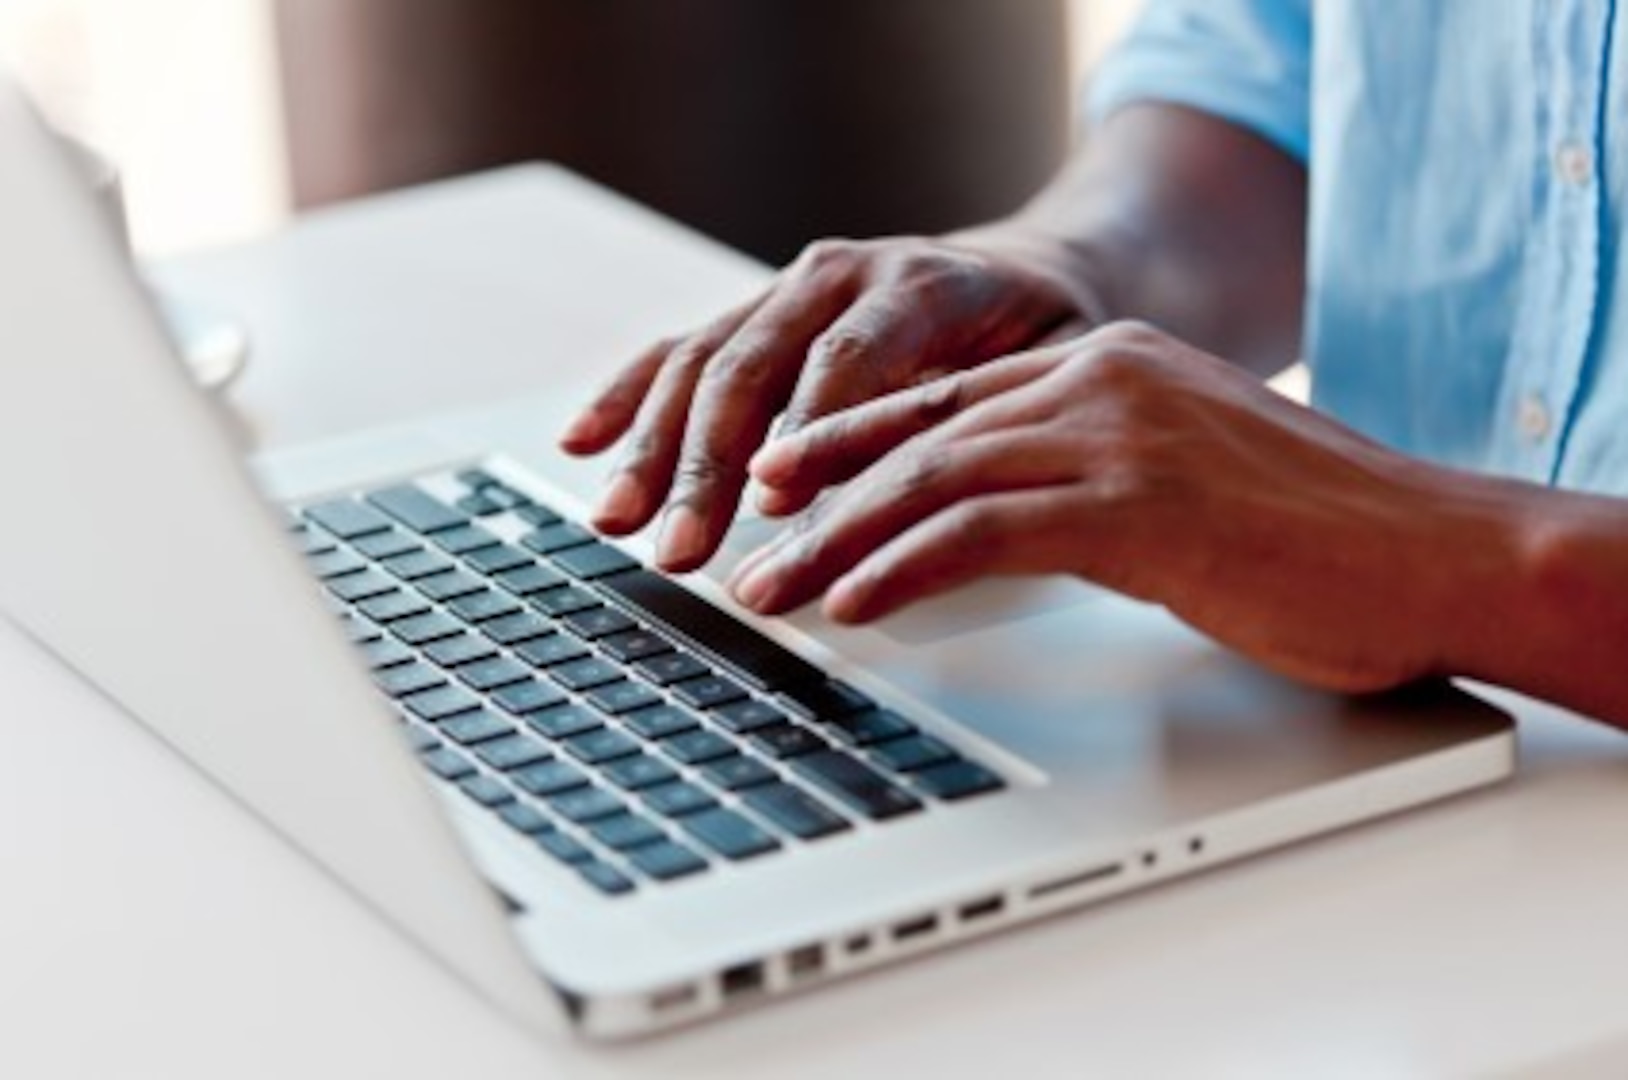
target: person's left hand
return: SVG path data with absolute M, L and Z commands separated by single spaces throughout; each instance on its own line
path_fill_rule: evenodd
M 1244 372 L 1146 326 L 1121 323 L 1065 344 L 1015 356 L 835 414 L 763 449 L 752 464 L 755 477 L 769 486 L 799 491 L 849 481 L 739 566 L 730 585 L 744 605 L 766 614 L 788 611 L 819 597 L 829 618 L 863 623 L 986 575 L 1068 573 L 1161 605 L 1235 649 L 1300 680 L 1346 691 L 1378 690 L 1441 671 L 1444 619 L 1463 618 L 1462 577 L 1499 556 L 1496 539 L 1458 491 L 1473 479 L 1407 459 L 1273 392 Z

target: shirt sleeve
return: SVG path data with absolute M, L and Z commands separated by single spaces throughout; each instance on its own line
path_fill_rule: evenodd
M 1220 117 L 1254 131 L 1305 163 L 1310 151 L 1311 0 L 1150 0 L 1128 36 L 1109 55 L 1095 73 L 1087 94 L 1087 113 L 1095 122 L 1122 106 L 1139 101 L 1158 101 L 1182 105 Z

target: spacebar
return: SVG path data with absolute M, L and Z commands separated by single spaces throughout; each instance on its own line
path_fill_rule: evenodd
M 594 582 L 687 643 L 741 676 L 761 690 L 779 690 L 825 680 L 823 671 L 674 582 L 642 567 L 608 576 Z

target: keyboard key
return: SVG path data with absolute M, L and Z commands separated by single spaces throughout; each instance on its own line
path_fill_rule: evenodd
M 763 728 L 786 723 L 789 719 L 785 713 L 759 700 L 748 699 L 723 706 L 714 710 L 711 715 L 722 726 L 733 733 L 748 733 Z
M 491 777 L 482 775 L 476 775 L 463 780 L 459 785 L 460 789 L 472 799 L 483 806 L 494 807 L 514 800 L 514 796 L 502 783 Z
M 452 672 L 465 683 L 481 692 L 495 691 L 499 687 L 531 678 L 531 669 L 517 660 L 511 660 L 510 656 L 493 656 L 488 660 L 476 660 Z
M 430 605 L 416 594 L 400 589 L 369 598 L 358 603 L 356 608 L 364 615 L 376 622 L 382 623 L 427 612 Z
M 588 831 L 597 841 L 617 851 L 626 851 L 665 839 L 665 832 L 646 818 L 630 813 L 623 813 L 611 817 L 599 819 L 588 827 Z
M 547 674 L 566 688 L 579 691 L 622 678 L 620 670 L 609 662 L 593 656 L 548 667 Z
M 602 727 L 600 720 L 586 709 L 572 705 L 563 705 L 525 714 L 522 718 L 527 725 L 551 739 L 560 740 Z
M 961 758 L 923 769 L 912 775 L 911 780 L 917 789 L 931 796 L 952 801 L 1002 789 L 1006 784 L 996 773 L 981 765 Z
M 654 707 L 637 710 L 621 717 L 624 725 L 646 739 L 657 740 L 696 728 L 699 723 L 693 715 L 680 708 L 669 705 L 660 705 Z
M 711 673 L 711 669 L 692 655 L 681 653 L 668 653 L 647 658 L 634 665 L 637 671 L 659 685 L 666 686 L 683 680 L 705 676 Z
M 793 687 L 783 692 L 782 696 L 792 711 L 808 720 L 825 721 L 876 708 L 876 701 L 854 688 L 835 679 L 824 682 Z
M 458 482 L 477 492 L 485 488 L 498 485 L 499 481 L 481 468 L 470 467 L 460 471 L 455 475 Z
M 536 667 L 546 667 L 584 657 L 589 653 L 588 648 L 571 634 L 550 633 L 515 645 L 514 650 L 516 654 Z
M 668 641 L 652 631 L 641 629 L 634 629 L 603 638 L 598 644 L 606 654 L 623 663 L 630 663 L 671 651 L 672 647 Z
M 518 733 L 485 742 L 476 748 L 476 756 L 493 768 L 502 771 L 514 770 L 548 760 L 551 755 L 540 740 L 526 735 Z
M 484 638 L 474 634 L 465 633 L 457 636 L 440 639 L 425 646 L 424 653 L 429 659 L 445 667 L 451 667 L 496 655 L 497 649 Z
M 850 825 L 845 819 L 811 795 L 792 785 L 784 783 L 776 783 L 748 790 L 743 797 L 747 806 L 775 825 L 798 839 L 812 840 L 849 829 Z
M 512 614 L 521 610 L 520 602 L 509 594 L 492 589 L 485 589 L 469 593 L 448 601 L 447 609 L 468 622 L 479 622 Z
M 830 748 L 828 743 L 806 728 L 788 724 L 759 729 L 750 736 L 751 743 L 768 756 L 784 760 L 821 751 Z
M 595 542 L 595 535 L 583 527 L 572 523 L 563 521 L 544 526 L 523 537 L 520 542 L 524 547 L 544 555 L 549 555 L 574 547 Z
M 825 680 L 822 671 L 764 635 L 694 595 L 690 590 L 648 569 L 632 569 L 598 579 L 596 584 L 726 665 L 759 689 L 771 690 Z
M 559 523 L 562 519 L 560 515 L 549 507 L 534 502 L 516 509 L 516 513 L 522 520 L 534 526 L 539 528 Z
M 422 550 L 420 543 L 413 537 L 397 529 L 385 531 L 358 538 L 352 542 L 353 549 L 371 559 L 383 560 Z
M 402 484 L 371 492 L 366 499 L 373 506 L 420 533 L 433 533 L 467 524 L 468 518 L 413 484 Z
M 842 751 L 829 750 L 793 759 L 792 768 L 857 812 L 872 819 L 883 820 L 919 810 L 922 804 L 903 789 L 872 769 Z
M 639 796 L 649 808 L 663 815 L 676 818 L 716 806 L 716 800 L 702 788 L 684 781 L 680 781 L 641 790 Z
M 586 698 L 593 706 L 610 715 L 619 715 L 661 702 L 661 695 L 645 684 L 622 680 L 597 687 L 586 694 Z
M 421 550 L 384 560 L 382 565 L 393 575 L 405 581 L 414 581 L 441 573 L 453 568 L 454 564 L 437 553 L 425 550 Z
M 558 587 L 566 583 L 566 578 L 550 568 L 536 563 L 504 571 L 495 575 L 498 583 L 504 588 L 517 595 L 524 597 Z
M 433 601 L 445 602 L 454 598 L 483 591 L 486 587 L 481 580 L 461 570 L 454 569 L 449 571 L 419 578 L 413 585 Z
M 624 895 L 636 889 L 634 882 L 618 870 L 606 863 L 598 861 L 582 863 L 577 868 L 578 873 L 586 882 L 605 895 L 614 896 Z
M 582 824 L 621 813 L 627 808 L 619 797 L 602 788 L 590 786 L 554 796 L 548 802 L 555 813 L 573 823 Z
M 457 715 L 439 722 L 439 730 L 448 737 L 463 745 L 473 745 L 511 734 L 515 729 L 492 713 L 481 710 Z
M 380 640 L 383 636 L 383 630 L 368 621 L 346 613 L 341 615 L 340 622 L 341 630 L 350 642 L 357 645 L 363 645 Z
M 462 513 L 471 517 L 488 517 L 504 512 L 505 507 L 493 500 L 479 493 L 474 493 L 458 498 L 454 504 L 455 509 Z
M 740 814 L 724 808 L 714 808 L 680 818 L 680 825 L 709 848 L 731 860 L 740 860 L 768 853 L 781 847 L 779 842 L 758 826 Z
M 379 670 L 406 663 L 415 659 L 413 651 L 398 641 L 391 639 L 382 639 L 362 646 L 364 658 L 370 669 Z
M 420 759 L 437 775 L 449 781 L 455 781 L 474 773 L 475 769 L 465 756 L 449 748 L 441 747 L 423 754 Z
M 342 549 L 334 549 L 309 557 L 306 561 L 308 567 L 313 574 L 320 579 L 327 579 L 341 576 L 365 569 L 368 565 L 366 561 L 353 553 Z
M 735 746 L 727 739 L 712 731 L 701 729 L 675 735 L 663 741 L 660 745 L 667 755 L 683 764 L 695 765 L 727 756 L 736 752 Z
M 529 713 L 563 704 L 568 700 L 566 696 L 550 684 L 528 677 L 526 681 L 513 683 L 495 691 L 492 695 L 493 701 L 506 711 L 518 715 Z
M 411 749 L 417 752 L 426 752 L 437 748 L 443 745 L 439 737 L 431 730 L 418 724 L 403 723 L 401 729 Z
M 593 580 L 611 574 L 638 567 L 638 562 L 626 553 L 608 544 L 593 542 L 554 553 L 550 557 L 555 566 L 580 579 Z
M 583 639 L 591 641 L 634 628 L 637 624 L 626 614 L 614 608 L 600 606 L 585 609 L 565 615 L 560 621 Z
M 659 881 L 667 881 L 680 878 L 705 870 L 708 865 L 705 860 L 686 847 L 672 841 L 664 841 L 636 849 L 628 854 L 628 859 L 642 874 Z
M 309 558 L 325 554 L 337 550 L 337 543 L 334 538 L 320 530 L 300 525 L 293 530 L 296 548 L 301 554 Z
M 865 746 L 913 734 L 918 730 L 914 724 L 888 709 L 875 709 L 828 720 L 822 724 L 823 728 L 841 740 L 852 745 Z
M 532 557 L 513 547 L 502 543 L 473 551 L 464 556 L 465 563 L 479 572 L 488 576 L 494 575 L 501 572 L 534 565 Z
M 494 534 L 480 526 L 465 525 L 434 534 L 431 539 L 437 546 L 451 554 L 464 556 L 471 552 L 500 543 L 500 539 Z
M 386 669 L 375 673 L 373 677 L 375 682 L 384 692 L 393 697 L 402 697 L 443 685 L 446 680 L 441 673 L 427 665 L 416 662 Z
M 729 791 L 738 791 L 779 780 L 779 774 L 776 770 L 759 760 L 745 755 L 736 755 L 708 763 L 702 769 L 703 776 L 714 785 Z
M 745 690 L 731 679 L 721 675 L 711 675 L 676 683 L 669 688 L 684 703 L 699 709 L 710 709 L 742 699 L 746 696 Z
M 545 815 L 528 804 L 517 801 L 512 801 L 503 805 L 498 811 L 498 816 L 513 829 L 528 835 L 549 831 L 554 828 Z
M 584 786 L 588 783 L 587 777 L 576 767 L 560 760 L 550 760 L 522 768 L 512 773 L 510 779 L 514 784 L 530 794 L 546 798 Z
M 390 520 L 372 508 L 352 499 L 344 498 L 329 501 L 305 508 L 304 515 L 337 537 L 347 540 L 388 529 L 393 525 Z
M 625 733 L 609 728 L 602 727 L 564 740 L 562 745 L 566 752 L 588 764 L 597 764 L 641 752 L 637 741 Z
M 500 644 L 511 645 L 532 638 L 552 633 L 552 628 L 548 622 L 531 612 L 523 611 L 480 623 L 480 629 L 489 637 Z
M 530 504 L 532 500 L 525 494 L 505 485 L 500 482 L 490 486 L 482 491 L 483 495 L 502 506 L 507 510 L 513 510 Z
M 352 603 L 396 590 L 396 582 L 390 577 L 373 569 L 366 569 L 325 580 L 325 585 L 334 596 Z
M 593 853 L 586 846 L 563 832 L 557 830 L 534 835 L 534 842 L 541 848 L 556 859 L 569 865 L 583 864 L 594 860 Z
M 574 586 L 565 586 L 534 595 L 527 599 L 535 608 L 545 614 L 557 618 L 578 611 L 598 606 L 602 602 L 591 593 Z
M 670 766 L 655 757 L 642 753 L 635 756 L 621 758 L 605 765 L 601 772 L 619 787 L 628 790 L 636 790 L 663 784 L 677 779 L 678 773 Z
M 398 620 L 390 624 L 390 631 L 408 644 L 418 646 L 436 640 L 457 635 L 463 632 L 463 624 L 444 613 L 432 611 L 425 614 Z
M 871 752 L 875 758 L 895 771 L 909 772 L 955 759 L 958 755 L 949 747 L 939 740 L 927 735 L 915 735 L 871 746 Z

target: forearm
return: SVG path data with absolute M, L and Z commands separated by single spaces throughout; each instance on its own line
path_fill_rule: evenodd
M 1453 474 L 1443 487 L 1441 529 L 1435 541 L 1439 555 L 1424 589 L 1436 591 L 1444 673 L 1467 676 L 1507 687 L 1628 729 L 1628 500 L 1565 492 L 1514 482 Z
M 1087 298 L 1081 305 L 1096 319 L 1142 318 L 1208 350 L 1268 375 L 1298 358 L 1304 285 L 1306 175 L 1298 161 L 1261 139 L 1222 120 L 1176 106 L 1151 104 L 1122 109 L 1097 128 L 1051 185 L 1019 213 L 992 226 L 966 234 L 1024 246 L 1046 259 Z

